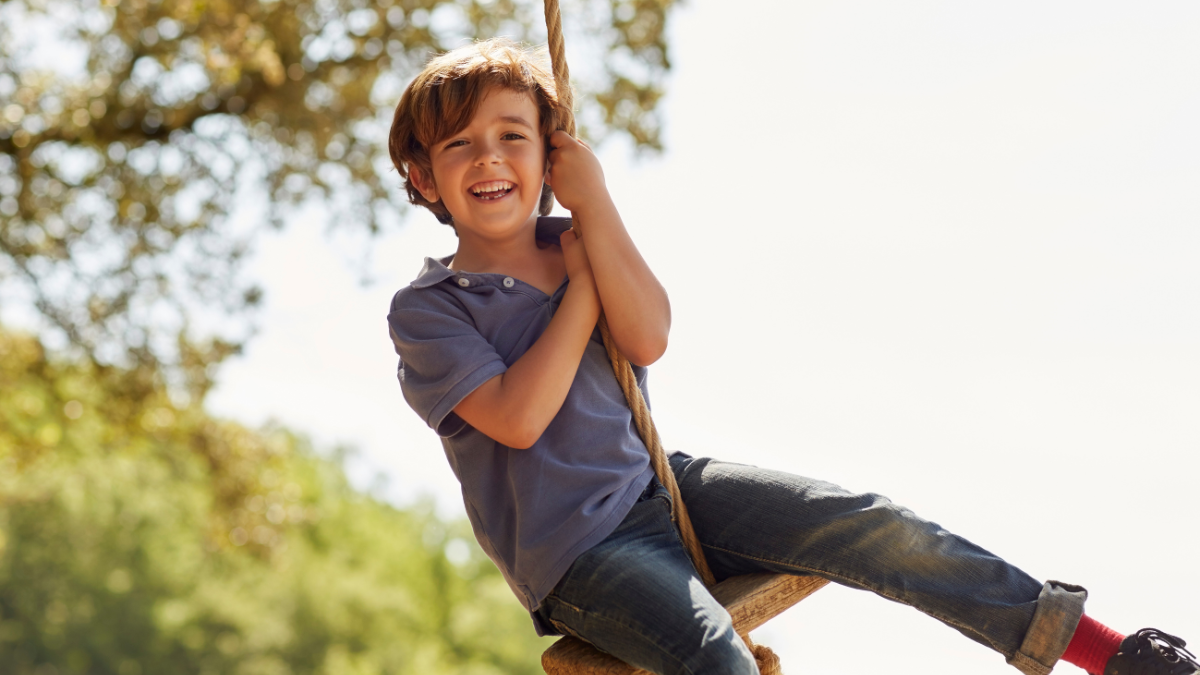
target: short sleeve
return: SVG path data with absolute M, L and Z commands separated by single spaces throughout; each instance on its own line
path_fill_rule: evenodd
M 448 437 L 459 433 L 467 424 L 452 411 L 462 400 L 483 383 L 507 370 L 502 358 L 488 341 L 480 334 L 467 310 L 452 297 L 434 288 L 408 288 L 400 290 L 393 299 L 388 321 L 392 341 L 400 358 L 397 374 L 405 400 L 439 436 Z

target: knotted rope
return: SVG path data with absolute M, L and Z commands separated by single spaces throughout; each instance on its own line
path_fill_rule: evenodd
M 636 428 L 648 450 L 652 467 L 659 480 L 668 491 L 672 501 L 672 516 L 691 559 L 702 581 L 710 588 L 715 584 L 715 579 L 695 532 L 645 400 L 638 385 L 630 363 L 617 349 L 612 339 L 606 319 L 602 312 L 598 322 L 605 347 L 616 377 L 632 413 Z M 559 0 L 545 0 L 545 14 L 548 36 L 548 45 L 559 107 L 558 127 L 575 137 L 576 127 L 573 111 L 573 98 L 566 59 Z M 756 660 L 761 675 L 782 675 L 779 659 L 769 647 L 755 644 L 746 633 L 741 636 Z M 572 221 L 573 228 L 581 235 L 580 222 Z

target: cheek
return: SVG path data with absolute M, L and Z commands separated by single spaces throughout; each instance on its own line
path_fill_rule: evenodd
M 441 191 L 452 186 L 456 176 L 461 174 L 452 158 L 441 158 L 438 162 L 433 165 L 433 172 L 432 179 L 434 184 L 433 187 Z
M 535 173 L 539 176 L 545 176 L 548 172 L 550 168 L 550 164 L 548 155 L 538 149 L 534 149 L 528 153 L 528 156 L 523 159 L 523 165 L 527 167 L 528 172 L 532 174 Z

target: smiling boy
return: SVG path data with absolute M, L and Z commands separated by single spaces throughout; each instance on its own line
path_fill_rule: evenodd
M 702 586 L 674 528 L 666 491 L 658 484 L 595 329 L 602 307 L 617 347 L 631 362 L 645 396 L 646 368 L 666 350 L 671 314 L 666 293 L 633 243 L 607 190 L 599 162 L 587 146 L 556 129 L 554 84 L 535 56 L 504 41 L 487 41 L 438 57 L 408 86 L 396 110 L 388 148 L 412 200 L 455 228 L 459 241 L 455 255 L 427 262 L 415 282 L 395 294 L 388 319 L 405 400 L 441 437 L 477 539 L 531 615 L 538 632 L 574 634 L 638 667 L 658 673 L 756 673 L 755 662 L 724 611 Z M 1150 628 L 1125 637 L 1082 613 L 1087 591 L 1071 584 L 1038 581 L 996 556 L 876 494 L 855 494 L 820 480 L 676 453 L 669 459 L 709 562 L 718 578 L 754 572 L 813 574 L 912 606 L 1000 653 L 1024 674 L 1046 675 L 1060 658 L 1103 675 L 1196 675 L 1200 669 L 1178 639 Z M 563 231 L 556 245 L 539 236 L 538 215 L 549 213 L 552 194 L 587 231 L 587 242 Z

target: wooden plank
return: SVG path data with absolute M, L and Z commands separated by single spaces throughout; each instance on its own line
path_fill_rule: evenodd
M 549 675 L 651 675 L 648 671 L 637 669 L 608 654 L 601 652 L 587 642 L 565 635 L 544 652 L 542 658 L 543 669 Z
M 829 581 L 819 577 L 776 574 L 754 574 L 729 578 L 713 587 L 712 594 L 729 612 L 738 633 L 743 635 L 761 626 L 771 619 L 826 585 Z
M 735 577 L 725 580 L 713 588 L 712 594 L 730 613 L 738 633 L 743 635 L 757 628 L 827 584 L 827 580 L 816 577 L 768 574 L 756 574 Z M 637 669 L 595 648 L 582 640 L 568 636 L 560 639 L 544 652 L 542 659 L 543 668 L 548 675 L 650 675 L 647 671 Z

